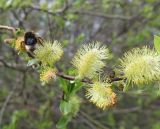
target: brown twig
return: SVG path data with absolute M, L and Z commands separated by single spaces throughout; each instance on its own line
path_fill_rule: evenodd
M 57 72 L 56 75 L 67 80 L 76 80 L 76 77 L 74 76 L 67 75 L 62 72 Z M 24 69 L 18 68 L 16 67 L 18 66 L 13 66 L 9 64 L 8 64 L 1 58 L 0 57 L 0 62 L 6 67 L 11 68 L 15 70 L 18 70 L 24 72 Z M 8 26 L 0 25 L 0 29 L 4 29 L 13 31 L 14 33 L 16 30 L 16 28 Z M 111 83 L 116 81 L 120 81 L 124 79 L 125 78 L 121 78 L 115 77 L 117 78 L 111 78 L 109 82 Z M 85 83 L 93 84 L 93 82 L 89 79 L 82 79 L 81 81 Z M 38 10 L 40 9 L 38 8 L 37 8 Z
M 126 20 L 130 20 L 134 17 L 125 16 L 117 15 L 111 15 L 107 14 L 109 15 L 102 13 L 97 13 L 89 11 L 75 10 L 73 11 L 71 11 L 71 13 L 81 15 L 87 15 L 92 16 L 99 17 L 107 19 L 117 19 Z M 47 10 L 48 9 L 43 9 L 38 6 L 32 6 L 28 7 L 30 8 L 37 11 L 44 12 L 51 15 L 55 16 L 61 14 L 62 14 L 67 10 L 68 10 L 71 5 L 72 7 L 72 4 L 68 4 L 68 2 L 66 2 L 62 8 L 54 12 Z
M 67 80 L 76 80 L 76 77 L 74 76 L 67 75 L 61 72 L 57 73 L 56 75 Z M 111 83 L 116 81 L 120 81 L 124 80 L 124 78 L 114 77 L 116 78 L 111 78 L 109 82 Z M 86 83 L 93 84 L 93 82 L 91 80 L 87 79 L 82 79 L 82 82 Z
M 76 80 L 76 77 L 74 76 L 67 75 L 62 72 L 58 72 L 56 75 L 64 79 L 69 80 Z M 92 84 L 93 82 L 91 80 L 87 79 L 82 79 L 82 82 L 87 83 L 88 83 Z
M 22 66 L 20 66 L 16 64 L 9 64 L 4 61 L 5 60 L 0 57 L 0 67 L 1 65 L 1 64 L 6 67 L 17 71 L 24 72 L 26 68 L 25 68 Z
M 126 20 L 130 20 L 133 18 L 128 16 L 112 15 L 108 15 L 101 13 L 93 12 L 89 11 L 75 10 L 76 11 L 72 11 L 72 13 L 77 14 L 86 15 L 99 17 L 107 19 L 117 19 Z
M 0 59 L 0 63 L 4 64 L 2 65 L 4 66 L 11 69 L 21 71 L 19 72 L 23 72 L 27 69 L 22 67 L 22 66 L 13 65 L 6 63 L 1 57 Z M 57 72 L 56 75 L 64 79 L 69 80 L 76 80 L 76 77 L 75 76 L 67 75 L 62 72 Z M 124 80 L 124 78 L 114 77 L 116 78 L 111 78 L 109 82 L 112 83 L 112 82 Z M 92 84 L 94 83 L 89 79 L 82 79 L 81 82 Z
M 16 89 L 15 87 L 9 94 L 6 98 L 6 99 L 0 111 L 0 126 L 2 123 L 3 115 L 8 104 Z
M 67 3 L 69 2 L 66 0 L 63 7 L 62 8 L 57 10 L 58 11 L 53 12 L 46 9 L 43 9 L 38 6 L 33 6 L 33 5 L 28 8 L 30 8 L 37 11 L 44 12 L 46 13 L 54 16 L 60 14 L 64 13 L 71 5 Z
M 95 124 L 96 125 L 101 129 L 109 129 L 109 127 L 107 127 L 107 126 L 102 124 L 88 115 L 88 114 L 82 111 L 80 111 L 80 114 L 90 121 L 90 122 Z
M 126 79 L 124 78 L 117 77 L 110 79 L 110 82 L 121 81 Z
M 15 31 L 18 29 L 10 26 L 2 25 L 0 25 L 0 29 L 8 30 L 13 32 L 14 34 L 15 32 Z

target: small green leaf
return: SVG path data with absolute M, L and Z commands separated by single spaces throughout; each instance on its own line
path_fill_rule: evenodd
M 130 82 L 127 81 L 124 86 L 123 92 L 127 92 L 129 90 Z
M 29 60 L 27 64 L 27 66 L 31 66 L 38 63 L 38 60 L 36 59 L 31 59 L 33 60 Z
M 69 114 L 71 112 L 72 108 L 72 106 L 69 102 L 65 101 L 61 101 L 60 106 L 60 111 L 65 115 Z
M 42 4 L 41 3 L 40 8 L 43 10 L 47 10 L 48 8 L 48 2 L 46 2 Z
M 56 126 L 57 128 L 58 129 L 66 129 L 66 127 L 68 123 L 71 119 L 71 117 L 67 115 L 63 116 L 62 116 L 58 122 Z
M 63 115 L 68 115 L 75 116 L 79 110 L 80 105 L 81 101 L 79 97 L 77 96 L 74 95 L 70 96 L 68 101 L 64 101 L 62 100 L 60 104 L 60 111 L 61 111 Z
M 155 35 L 154 38 L 154 46 L 158 53 L 160 53 L 160 37 Z
M 68 87 L 68 92 L 71 93 L 72 93 L 72 92 L 74 89 L 75 85 L 75 81 L 70 81 Z
M 68 92 L 68 81 L 67 81 L 63 79 L 59 78 L 58 81 L 59 79 L 60 86 L 67 95 Z
M 20 120 L 25 119 L 27 118 L 28 114 L 29 113 L 25 110 L 18 110 L 20 111 L 17 110 L 15 111 L 14 112 L 11 118 L 11 122 L 7 125 L 2 128 L 5 129 L 17 129 L 18 127 L 18 123 L 19 125 Z
M 80 43 L 84 40 L 85 36 L 84 32 L 83 34 L 82 32 L 76 39 L 76 43 Z

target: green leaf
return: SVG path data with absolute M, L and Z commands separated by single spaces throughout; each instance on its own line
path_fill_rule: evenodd
M 20 0 L 13 0 L 12 2 L 12 6 L 15 7 L 17 7 L 21 5 L 22 1 Z
M 71 117 L 67 115 L 63 116 L 62 116 L 58 122 L 56 126 L 57 128 L 58 129 L 66 129 L 66 127 L 68 123 L 71 119 Z
M 6 0 L 0 0 L 0 8 L 5 9 L 9 6 L 10 6 L 12 1 L 6 2 Z
M 60 111 L 65 115 L 69 114 L 71 112 L 72 108 L 72 106 L 69 102 L 65 101 L 61 101 L 60 106 Z
M 153 125 L 152 129 L 160 129 L 160 123 L 158 122 L 154 124 Z
M 70 113 L 72 116 L 76 116 L 77 112 L 78 113 L 81 101 L 81 100 L 78 96 L 74 95 L 72 96 L 71 96 L 69 101 L 71 108 L 71 112 Z
M 60 84 L 60 86 L 67 95 L 68 92 L 68 82 L 65 80 L 61 78 L 58 79 L 58 80 Z
M 75 14 L 70 13 L 66 15 L 66 17 L 69 21 L 73 21 L 77 19 L 79 17 Z
M 75 81 L 70 81 L 68 87 L 68 92 L 71 93 L 72 93 L 72 92 L 74 89 L 75 85 Z
M 79 110 L 80 105 L 81 101 L 79 97 L 77 96 L 74 95 L 70 96 L 68 101 L 66 101 L 62 100 L 60 104 L 60 110 L 63 114 L 64 115 L 68 115 L 75 116 Z
M 4 126 L 3 129 L 17 129 L 18 127 L 19 122 L 20 124 L 21 119 L 26 119 L 28 115 L 28 112 L 25 110 L 18 110 L 20 111 L 17 110 L 15 111 L 14 112 L 11 118 L 11 123 L 9 123 L 9 125 Z
M 80 7 L 84 4 L 85 0 L 75 0 L 74 3 L 75 8 L 76 7 Z
M 27 66 L 31 66 L 38 63 L 39 61 L 37 59 L 33 59 L 28 61 Z
M 76 39 L 76 43 L 80 43 L 84 40 L 85 36 L 84 32 L 83 34 L 82 32 Z
M 158 53 L 160 53 L 160 37 L 155 35 L 154 38 L 154 46 Z
M 127 92 L 129 89 L 130 83 L 127 81 L 124 86 L 123 92 Z
M 40 8 L 43 10 L 47 10 L 48 8 L 48 2 L 46 2 L 42 4 L 41 3 Z

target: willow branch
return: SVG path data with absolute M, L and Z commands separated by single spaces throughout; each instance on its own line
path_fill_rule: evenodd
M 109 15 L 108 13 L 108 15 L 101 13 L 94 12 L 88 11 L 76 10 L 71 12 L 75 14 L 87 15 L 99 17 L 107 19 L 117 19 L 126 20 L 130 20 L 133 18 L 128 16 L 112 15 Z
M 57 10 L 58 11 L 53 12 L 48 10 L 49 9 L 42 9 L 41 7 L 32 5 L 33 6 L 28 7 L 30 8 L 37 11 L 44 12 L 46 13 L 54 16 L 60 14 L 64 13 L 71 5 L 67 3 L 69 2 L 66 0 L 63 7 L 62 8 Z
M 76 77 L 74 76 L 67 75 L 61 72 L 57 73 L 56 75 L 64 79 L 69 80 L 76 80 Z M 109 80 L 110 83 L 118 81 L 120 81 L 124 80 L 124 78 L 116 77 L 114 78 L 110 78 L 110 82 Z M 91 80 L 87 79 L 82 79 L 81 81 L 85 83 L 93 84 L 93 82 Z
M 13 33 L 18 29 L 10 26 L 2 25 L 0 25 L 0 29 L 9 30 L 7 31 L 12 31 Z
M 16 64 L 10 64 L 4 61 L 5 60 L 0 57 L 0 66 L 4 66 L 4 67 L 12 69 L 17 71 L 24 72 L 25 70 L 26 69 L 22 66 L 20 66 Z
M 94 117 L 91 117 L 86 113 L 82 111 L 80 111 L 80 114 L 86 118 L 92 123 L 93 123 L 99 127 L 101 129 L 109 129 L 109 127 L 107 127 L 107 126 L 102 124 L 96 120 L 94 119 L 92 118 Z
M 76 77 L 74 76 L 67 75 L 61 72 L 57 73 L 56 75 L 64 79 L 69 80 L 76 80 Z M 93 84 L 93 82 L 91 80 L 87 79 L 82 79 L 81 81 L 85 83 L 88 83 Z
M 16 66 L 11 65 L 7 63 L 1 58 L 0 57 L 0 61 L 3 65 L 4 66 L 8 68 L 9 68 L 16 70 L 24 72 L 23 71 L 25 70 Z M 74 76 L 67 75 L 62 72 L 58 72 L 57 74 L 56 72 L 56 75 L 64 79 L 69 80 L 76 80 L 76 77 Z M 16 28 L 8 26 L 2 25 L 0 25 L 0 29 L 4 29 L 9 30 L 15 32 L 16 30 Z M 124 80 L 124 78 L 121 78 L 117 77 L 115 78 L 110 78 L 110 81 L 108 82 L 112 83 L 112 82 Z M 82 79 L 81 81 L 85 83 L 93 84 L 93 82 L 91 80 L 87 79 Z M 37 8 L 38 10 L 40 9 L 38 8 Z
M 107 14 L 109 15 L 102 13 L 97 13 L 89 11 L 75 10 L 74 11 L 70 11 L 71 13 L 81 15 L 87 15 L 91 16 L 104 18 L 107 19 L 117 19 L 126 20 L 130 20 L 134 17 L 125 16 L 115 15 L 111 15 Z M 38 6 L 32 6 L 28 7 L 30 8 L 37 11 L 44 12 L 51 15 L 55 16 L 63 13 L 67 10 L 68 10 L 71 5 L 72 4 L 68 4 L 66 3 L 63 8 L 56 11 L 55 12 L 47 10 L 48 9 L 43 9 Z
M 21 66 L 14 65 L 12 64 L 13 65 L 6 63 L 1 57 L 0 59 L 0 63 L 4 66 L 8 68 L 22 72 L 26 71 L 24 70 L 26 69 Z M 69 80 L 76 80 L 76 77 L 75 76 L 67 75 L 62 72 L 57 72 L 56 75 L 64 79 Z M 110 82 L 109 80 L 110 83 L 117 81 L 121 81 L 125 79 L 123 78 L 115 77 L 117 78 L 110 78 Z M 89 79 L 82 79 L 81 82 L 92 84 L 94 83 Z
M 6 99 L 0 111 L 0 124 L 1 126 L 2 122 L 3 115 L 10 100 L 14 93 L 16 89 L 15 87 L 9 94 Z

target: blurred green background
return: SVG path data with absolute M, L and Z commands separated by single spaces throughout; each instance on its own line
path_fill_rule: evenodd
M 62 43 L 65 53 L 63 59 L 56 65 L 68 74 L 72 74 L 74 70 L 70 62 L 76 51 L 81 45 L 93 41 L 99 41 L 108 46 L 113 57 L 108 63 L 106 71 L 110 68 L 114 69 L 118 67 L 119 59 L 124 53 L 134 47 L 140 47 L 144 45 L 153 47 L 153 35 L 160 35 L 160 0 L 0 0 L 0 25 L 6 25 L 16 27 L 26 31 L 32 30 L 45 39 L 58 40 Z M 60 116 L 60 112 L 58 108 L 62 93 L 58 85 L 60 85 L 58 82 L 49 84 L 46 86 L 42 86 L 40 82 L 38 73 L 35 70 L 26 68 L 26 62 L 14 50 L 4 43 L 4 39 L 13 37 L 12 33 L 4 30 L 0 30 L 0 129 L 55 129 L 56 124 Z M 85 90 L 80 91 L 78 95 L 82 98 L 82 102 L 80 110 L 76 117 L 70 122 L 68 129 L 160 129 L 160 96 L 159 98 L 160 89 L 159 84 L 150 84 L 146 86 L 140 87 L 130 88 L 127 94 L 117 90 L 118 98 L 118 102 L 115 107 L 104 111 L 97 108 L 84 97 Z

